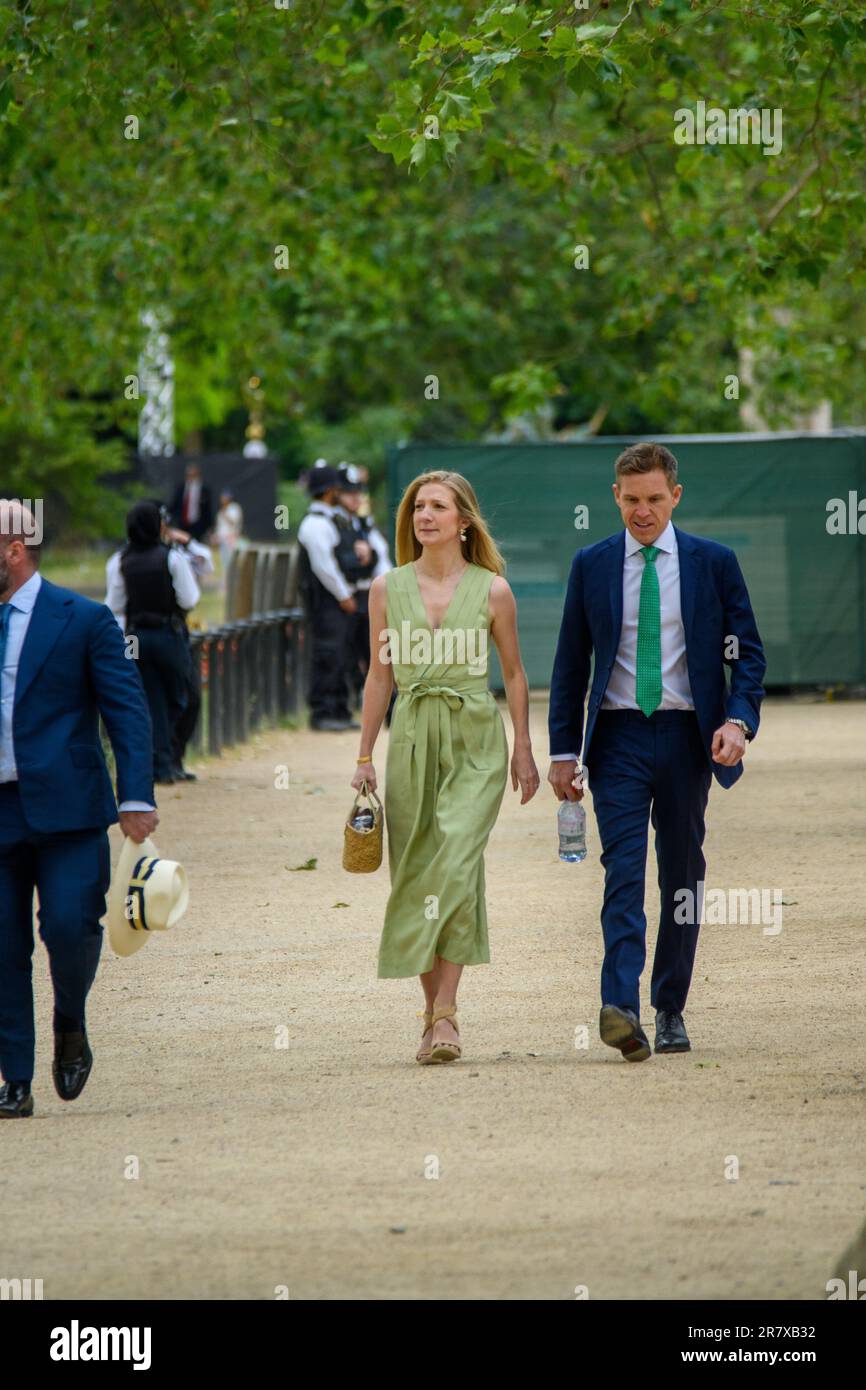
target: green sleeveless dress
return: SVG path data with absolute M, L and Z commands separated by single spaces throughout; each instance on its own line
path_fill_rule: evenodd
M 433 631 L 428 621 L 413 563 L 388 571 L 386 586 L 390 654 L 398 693 L 393 710 L 386 766 L 385 803 L 391 888 L 380 945 L 378 977 L 403 978 L 431 971 L 437 956 L 465 966 L 489 962 L 483 853 L 500 807 L 507 779 L 508 745 L 503 722 L 486 680 L 490 640 L 488 602 L 493 572 L 471 563 L 460 579 L 440 629 Z

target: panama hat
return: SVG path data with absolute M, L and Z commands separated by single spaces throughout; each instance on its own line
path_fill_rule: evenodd
M 181 863 L 161 858 L 153 842 L 147 838 L 139 845 L 127 836 L 124 841 L 108 894 L 106 918 L 112 948 L 119 956 L 129 956 L 143 946 L 152 932 L 165 930 L 178 922 L 187 909 L 189 896 L 186 874 Z

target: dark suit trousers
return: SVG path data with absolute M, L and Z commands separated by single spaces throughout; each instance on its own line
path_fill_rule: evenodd
M 694 713 L 687 711 L 657 711 L 648 718 L 640 711 L 601 711 L 597 718 L 586 762 L 603 852 L 605 884 L 602 918 L 605 953 L 601 977 L 602 1004 L 631 1009 L 640 1016 L 639 984 L 646 957 L 644 899 L 649 822 L 654 826 L 660 897 L 660 918 L 651 984 L 652 1007 L 682 1013 L 688 996 L 700 923 L 682 925 L 675 921 L 679 890 L 690 889 L 697 908 L 697 883 L 704 878 L 705 860 L 702 852 L 711 770 Z
M 35 831 L 23 816 L 18 783 L 0 784 L 0 1072 L 6 1080 L 31 1081 L 34 1069 L 35 1035 L 32 986 L 33 922 L 33 889 L 39 892 L 39 931 L 48 952 L 56 1010 L 71 1019 L 85 1021 L 85 1001 L 98 967 L 103 931 L 99 921 L 105 910 L 105 896 L 110 880 L 109 839 L 104 829 L 51 833 Z

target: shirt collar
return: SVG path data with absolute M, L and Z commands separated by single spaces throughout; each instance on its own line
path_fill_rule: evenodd
M 654 547 L 667 553 L 676 553 L 677 547 L 675 530 L 672 521 L 669 521 L 665 529 L 653 543 Z M 626 530 L 626 556 L 632 555 L 643 549 L 643 543 L 635 538 L 630 531 Z
M 42 583 L 41 574 L 36 570 L 33 575 L 22 585 L 15 592 L 8 601 L 10 605 L 24 613 L 31 613 Z

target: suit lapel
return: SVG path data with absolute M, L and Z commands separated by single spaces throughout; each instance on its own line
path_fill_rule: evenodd
M 677 542 L 680 584 L 681 614 L 687 649 L 691 637 L 694 623 L 695 601 L 699 578 L 700 560 L 691 537 L 674 526 Z
M 60 635 L 70 618 L 72 605 L 70 599 L 54 586 L 43 580 L 32 611 L 30 622 L 20 656 L 15 687 L 15 705 L 21 701 L 50 654 Z
M 617 651 L 621 635 L 623 611 L 623 572 L 625 552 L 625 529 L 618 536 L 614 537 L 604 557 L 606 568 L 605 580 L 610 607 L 610 629 L 613 655 Z

